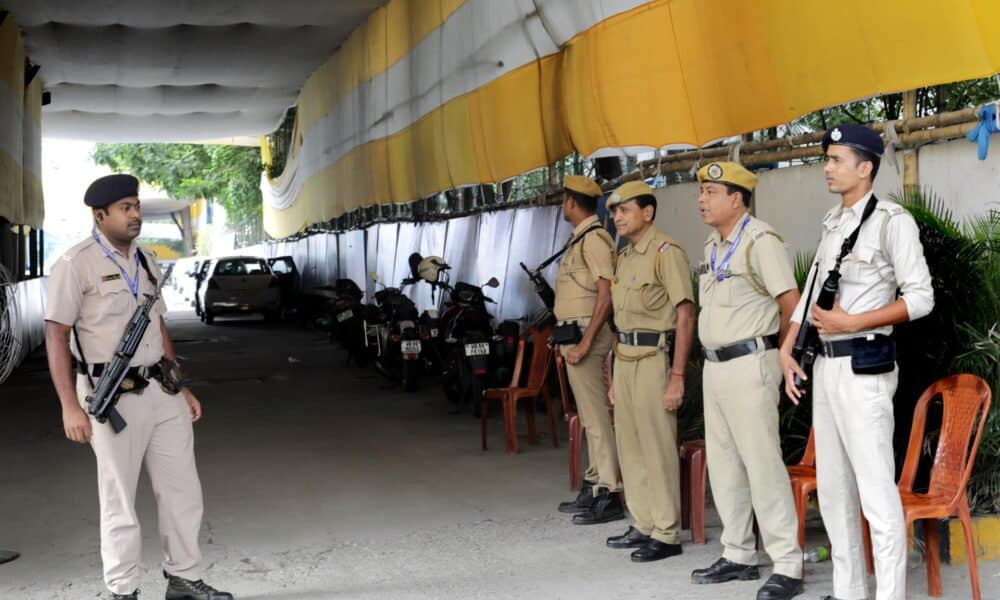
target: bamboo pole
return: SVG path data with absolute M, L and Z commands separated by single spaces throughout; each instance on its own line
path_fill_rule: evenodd
M 917 151 L 910 149 L 903 152 L 903 186 L 905 191 L 916 191 L 919 187 L 919 176 Z M 911 90 L 903 93 L 902 97 L 903 103 L 903 111 L 904 121 L 912 120 L 916 115 L 916 90 Z M 909 134 L 911 130 L 907 129 L 906 133 Z

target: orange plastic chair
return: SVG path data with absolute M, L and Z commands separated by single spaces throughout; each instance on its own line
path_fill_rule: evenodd
M 503 388 L 492 388 L 484 391 L 481 402 L 481 432 L 482 450 L 487 450 L 487 429 L 488 405 L 490 400 L 498 400 L 502 403 L 507 454 L 516 454 L 518 450 L 516 424 L 518 402 L 522 400 L 533 400 L 541 395 L 545 401 L 553 447 L 558 447 L 555 417 L 548 389 L 548 373 L 551 367 L 553 350 L 546 344 L 551 333 L 549 328 L 539 329 L 532 327 L 525 332 L 519 341 L 515 365 L 510 385 Z M 535 412 L 534 401 L 525 402 L 529 443 L 533 445 L 538 444 L 535 423 Z M 533 342 L 533 352 L 525 386 L 519 386 L 527 341 L 530 337 Z
M 580 463 L 580 456 L 582 439 L 582 424 L 576 411 L 572 409 L 571 396 L 571 390 L 568 381 L 563 357 L 557 347 L 555 351 L 555 361 L 564 415 L 564 420 L 568 423 L 569 469 L 569 475 L 570 489 L 576 491 L 580 490 L 582 486 L 582 475 Z
M 805 525 L 806 511 L 810 495 L 817 490 L 817 479 L 815 463 L 815 448 L 814 429 L 811 427 L 806 448 L 798 464 L 787 467 L 793 495 L 798 521 L 798 542 L 801 549 L 805 550 Z M 862 534 L 865 551 L 866 566 L 868 574 L 874 574 L 874 562 L 871 547 L 869 526 L 862 513 Z
M 941 379 L 931 385 L 919 398 L 915 410 L 909 443 L 899 485 L 907 531 L 911 535 L 911 524 L 918 520 L 922 521 L 926 538 L 926 558 L 929 596 L 941 596 L 940 545 L 937 520 L 958 517 L 963 527 L 968 557 L 973 600 L 981 600 L 977 561 L 966 489 L 991 403 L 991 390 L 985 381 L 975 375 L 961 374 Z M 931 470 L 929 487 L 926 493 L 913 492 L 913 485 L 923 446 L 928 407 L 937 396 L 941 398 L 943 413 L 939 441 Z
M 706 544 L 705 527 L 705 504 L 707 481 L 707 464 L 705 440 L 694 440 L 681 443 L 679 451 L 681 471 L 681 505 L 682 529 L 690 529 L 692 534 L 692 540 L 694 544 Z

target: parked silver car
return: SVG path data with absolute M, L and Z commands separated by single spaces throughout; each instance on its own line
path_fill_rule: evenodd
M 207 324 L 213 324 L 216 316 L 223 314 L 244 314 L 256 312 L 263 313 L 266 319 L 273 320 L 280 316 L 281 306 L 281 290 L 278 280 L 265 260 L 257 257 L 243 256 L 233 256 L 213 259 L 205 273 L 206 279 L 200 284 L 199 293 L 202 320 Z

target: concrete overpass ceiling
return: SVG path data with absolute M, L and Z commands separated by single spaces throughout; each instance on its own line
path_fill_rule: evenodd
M 328 58 L 359 23 L 386 0 L 299 0 L 281 3 L 270 0 L 183 0 L 171 2 L 148 0 L 5 0 L 4 4 L 24 31 L 24 44 L 32 62 L 41 66 L 40 74 L 53 100 L 43 110 L 43 135 L 106 141 L 189 141 L 236 136 L 255 136 L 274 130 L 286 109 L 295 103 L 298 90 L 308 75 Z

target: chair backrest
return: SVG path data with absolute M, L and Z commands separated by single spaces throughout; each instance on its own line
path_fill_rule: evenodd
M 551 333 L 551 328 L 540 328 L 531 327 L 525 334 L 525 340 L 530 336 L 533 343 L 533 349 L 525 387 L 529 389 L 540 389 L 545 382 L 552 362 L 553 351 L 547 343 Z
M 801 466 L 806 466 L 815 467 L 815 448 L 814 427 L 811 427 L 809 433 L 807 444 L 804 452 L 798 464 Z
M 964 495 L 991 403 L 991 392 L 989 386 L 979 377 L 969 374 L 960 374 L 938 380 L 925 390 L 916 405 L 909 443 L 899 486 L 902 490 L 911 491 L 919 462 L 924 440 L 928 408 L 932 400 L 940 396 L 943 409 L 940 435 L 930 477 L 929 494 L 948 497 L 951 504 L 956 505 Z

